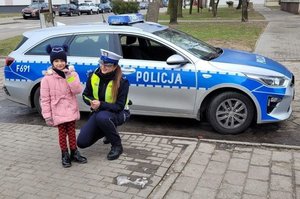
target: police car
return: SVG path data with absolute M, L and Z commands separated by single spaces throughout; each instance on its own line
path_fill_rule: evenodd
M 50 66 L 49 56 L 45 49 L 48 44 L 55 45 L 67 44 L 69 46 L 68 63 L 74 65 L 83 85 L 87 82 L 88 74 L 97 68 L 101 48 L 112 51 L 123 56 L 119 63 L 125 76 L 130 82 L 129 98 L 132 102 L 131 109 L 131 114 L 160 116 L 194 118 L 198 120 L 206 118 L 217 132 L 224 134 L 235 134 L 245 131 L 252 122 L 260 123 L 277 122 L 288 119 L 292 112 L 291 104 L 294 92 L 294 76 L 286 67 L 270 59 L 260 55 L 241 51 L 213 47 L 184 33 L 156 23 L 145 22 L 140 14 L 110 16 L 107 23 L 91 24 L 72 26 L 61 26 L 31 31 L 23 33 L 23 39 L 16 49 L 7 56 L 4 70 L 5 76 L 4 89 L 9 99 L 40 110 L 39 95 L 40 81 L 43 76 L 42 72 Z M 89 107 L 84 104 L 80 96 L 78 96 L 81 111 L 89 111 Z

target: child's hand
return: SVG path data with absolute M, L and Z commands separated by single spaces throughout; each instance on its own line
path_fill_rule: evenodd
M 64 73 L 68 73 L 69 71 L 69 69 L 65 68 L 62 70 Z
M 45 121 L 48 126 L 53 126 L 54 125 L 53 120 L 52 118 L 46 118 Z

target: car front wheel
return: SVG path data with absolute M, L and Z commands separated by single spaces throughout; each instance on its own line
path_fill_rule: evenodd
M 206 114 L 208 120 L 213 128 L 218 132 L 222 134 L 236 134 L 241 133 L 247 129 L 251 123 L 253 119 L 254 115 L 254 106 L 250 99 L 246 96 L 240 93 L 234 92 L 226 92 L 219 94 L 212 99 L 208 107 Z

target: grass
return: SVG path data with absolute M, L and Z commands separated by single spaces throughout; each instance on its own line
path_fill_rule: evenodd
M 17 37 L 8 38 L 10 39 L 0 40 L 0 56 L 7 56 L 10 52 L 14 50 L 17 45 L 18 45 L 22 38 L 22 36 L 15 36 Z
M 22 16 L 21 13 L 0 13 L 0 18 L 16 17 L 21 17 Z
M 222 8 L 218 8 L 217 17 L 213 17 L 211 12 L 209 12 L 207 8 L 204 9 L 198 13 L 196 8 L 193 8 L 191 16 L 189 13 L 189 9 L 183 9 L 183 18 L 178 18 L 178 20 L 217 20 L 215 19 L 222 20 L 241 20 L 241 9 L 238 10 L 234 8 L 220 7 Z M 249 20 L 263 20 L 264 18 L 262 15 L 257 12 L 253 11 L 255 10 L 251 10 L 248 12 L 248 16 Z M 159 20 L 169 20 L 169 16 L 165 13 L 160 13 L 159 18 Z
M 268 23 L 262 22 L 249 23 L 233 22 L 224 22 L 220 23 L 212 22 L 193 22 L 189 23 L 185 22 L 186 23 L 180 23 L 177 25 L 173 25 L 170 27 L 180 30 L 189 34 L 201 40 L 220 47 L 239 49 L 240 50 L 253 51 L 257 40 L 267 24 Z

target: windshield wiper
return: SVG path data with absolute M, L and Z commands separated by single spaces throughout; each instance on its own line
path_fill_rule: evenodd
M 208 60 L 209 61 L 218 57 L 220 55 L 218 53 L 214 52 L 213 53 L 209 53 L 206 57 L 205 55 L 205 60 Z
M 214 52 L 210 53 L 206 56 L 205 55 L 205 59 L 209 61 L 218 57 L 220 57 L 218 56 L 222 53 L 222 49 L 220 48 L 216 48 L 216 51 L 218 52 Z

